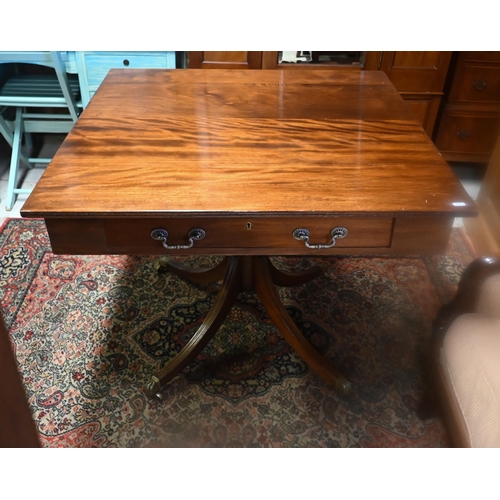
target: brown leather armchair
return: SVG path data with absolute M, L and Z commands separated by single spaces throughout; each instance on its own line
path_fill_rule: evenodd
M 494 257 L 481 257 L 473 261 L 466 269 L 461 278 L 455 298 L 448 304 L 441 308 L 435 321 L 432 348 L 434 371 L 434 378 L 441 408 L 453 445 L 457 447 L 500 447 L 500 256 Z

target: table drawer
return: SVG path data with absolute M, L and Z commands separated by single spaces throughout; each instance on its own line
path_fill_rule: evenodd
M 364 247 L 373 248 L 390 246 L 393 222 L 392 217 L 379 218 L 333 217 L 279 218 L 242 218 L 238 217 L 216 218 L 201 218 L 192 217 L 169 219 L 110 219 L 105 221 L 106 245 L 111 249 L 128 249 L 133 253 L 182 253 L 181 250 L 168 250 L 163 247 L 162 241 L 155 240 L 150 236 L 154 229 L 164 229 L 168 232 L 167 245 L 189 245 L 189 232 L 197 227 L 205 232 L 204 238 L 193 242 L 193 250 L 204 250 L 208 252 L 217 249 L 289 249 L 304 253 L 316 250 L 307 248 L 304 240 L 297 240 L 292 233 L 297 229 L 305 229 L 309 231 L 309 245 L 327 245 L 332 243 L 331 229 L 341 227 L 347 229 L 347 236 L 335 240 L 335 248 L 349 248 Z

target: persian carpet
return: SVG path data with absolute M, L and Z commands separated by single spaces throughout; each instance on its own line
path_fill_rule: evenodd
M 355 387 L 352 396 L 341 397 L 315 375 L 282 338 L 254 294 L 242 292 L 222 327 L 192 365 L 166 387 L 161 401 L 148 399 L 142 392 L 143 384 L 187 342 L 213 303 L 219 285 L 193 286 L 170 274 L 156 273 L 157 256 L 85 256 L 53 255 L 43 220 L 7 219 L 0 232 L 0 304 L 43 447 L 445 447 L 450 443 L 439 417 L 420 419 L 416 411 L 425 388 L 422 360 L 428 346 L 433 318 L 441 305 L 451 299 L 463 269 L 473 259 L 460 233 L 454 229 L 446 255 L 422 258 L 328 257 L 314 258 L 300 257 L 272 258 L 277 268 L 299 270 L 319 263 L 327 272 L 303 286 L 278 289 L 286 308 L 309 341 L 347 376 Z M 189 257 L 182 260 L 194 266 L 214 265 L 220 257 Z

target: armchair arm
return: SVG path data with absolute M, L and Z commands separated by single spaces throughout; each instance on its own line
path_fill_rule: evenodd
M 489 257 L 480 257 L 471 262 L 462 274 L 455 297 L 447 304 L 441 307 L 434 322 L 434 333 L 438 335 L 444 333 L 448 328 L 455 318 L 462 314 L 475 312 L 500 319 L 500 255 Z

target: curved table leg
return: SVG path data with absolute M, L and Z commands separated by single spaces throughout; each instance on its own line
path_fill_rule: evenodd
M 350 382 L 322 356 L 315 350 L 294 323 L 286 311 L 274 286 L 271 276 L 270 263 L 268 257 L 256 257 L 254 261 L 254 282 L 255 290 L 269 315 L 272 320 L 278 328 L 285 339 L 290 345 L 315 372 L 325 381 L 334 387 L 340 393 L 347 395 L 352 392 L 352 386 Z
M 228 263 L 229 257 L 225 257 L 219 264 L 211 268 L 191 268 L 181 263 L 171 260 L 160 261 L 156 270 L 160 273 L 165 273 L 170 272 L 183 279 L 200 284 L 205 284 L 220 280 L 224 277 Z
M 240 290 L 241 282 L 241 265 L 237 257 L 229 257 L 227 263 L 227 268 L 223 283 L 214 304 L 203 322 L 183 349 L 171 360 L 155 375 L 151 378 L 150 382 L 145 385 L 144 390 L 145 394 L 149 397 L 156 396 L 166 384 L 182 371 L 197 356 L 218 330 L 229 311 Z
M 319 266 L 313 266 L 309 269 L 293 272 L 280 270 L 275 267 L 269 259 L 269 270 L 272 282 L 277 286 L 288 287 L 298 286 L 308 282 L 323 274 L 324 270 Z

